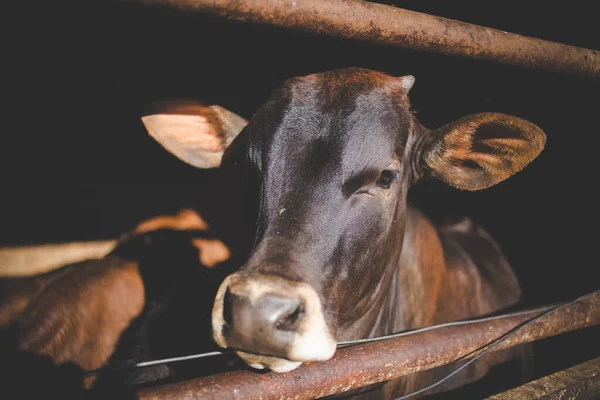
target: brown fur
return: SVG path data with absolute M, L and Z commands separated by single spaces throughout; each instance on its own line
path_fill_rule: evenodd
M 199 249 L 199 256 L 200 262 L 204 267 L 212 268 L 228 259 L 232 255 L 229 249 L 221 240 L 196 239 L 192 239 L 192 244 Z
M 161 229 L 184 230 L 200 230 L 204 231 L 208 230 L 208 225 L 198 213 L 190 209 L 183 209 L 173 216 L 169 215 L 158 216 L 142 222 L 135 227 L 133 231 L 136 234 L 140 234 Z
M 520 299 L 521 291 L 515 276 L 497 244 L 489 234 L 466 219 L 457 223 L 447 224 L 437 228 L 422 214 L 416 209 L 409 207 L 404 249 L 399 266 L 402 301 L 406 309 L 412 311 L 405 318 L 405 328 L 414 329 L 488 314 L 513 305 Z
M 49 357 L 57 365 L 72 363 L 87 371 L 104 366 L 112 355 L 121 336 L 133 319 L 140 315 L 145 304 L 145 290 L 137 261 L 127 260 L 112 253 L 102 259 L 85 261 L 69 265 L 48 273 L 32 277 L 0 279 L 0 330 L 5 330 L 15 323 L 18 349 L 31 354 Z M 163 229 L 186 231 L 206 231 L 209 227 L 199 214 L 188 208 L 175 215 L 162 215 L 140 222 L 127 237 L 127 241 L 142 234 Z M 199 249 L 199 264 L 211 269 L 231 256 L 229 249 L 219 239 L 190 238 L 190 243 Z
M 417 211 L 406 204 L 408 189 L 420 179 L 433 176 L 463 191 L 484 189 L 502 181 L 521 170 L 540 154 L 545 144 L 545 134 L 538 126 L 517 117 L 492 113 L 470 115 L 434 130 L 422 127 L 411 110 L 408 93 L 414 82 L 413 76 L 393 77 L 379 72 L 356 68 L 345 68 L 289 79 L 280 86 L 252 118 L 237 141 L 227 151 L 222 165 L 232 170 L 239 168 L 258 178 L 253 189 L 260 193 L 259 230 L 248 261 L 237 273 L 250 281 L 261 275 L 308 283 L 316 290 L 323 303 L 328 327 L 341 340 L 371 337 L 489 314 L 516 303 L 521 295 L 519 285 L 499 247 L 486 232 L 467 221 L 436 227 Z M 269 336 L 256 332 L 237 332 L 234 320 L 225 333 L 216 331 L 215 338 L 223 337 L 221 345 L 266 357 L 278 355 L 290 342 L 270 343 Z M 439 369 L 399 380 L 386 389 L 386 395 L 410 392 L 432 382 L 443 370 Z M 511 352 L 482 359 L 443 388 L 464 384 L 480 377 Z M 202 165 L 197 159 L 185 160 L 187 135 L 173 131 L 167 137 L 181 146 L 169 150 L 192 165 Z M 398 176 L 388 184 L 381 184 L 375 178 L 384 171 Z M 215 307 L 214 321 L 224 321 L 223 307 Z M 235 338 L 245 334 L 253 339 L 242 343 Z M 249 312 L 271 312 L 248 307 L 242 305 Z M 282 287 L 276 294 L 285 298 L 286 290 Z M 338 177 L 342 179 L 342 191 L 338 190 Z M 361 202 L 369 196 L 373 203 Z M 272 355 L 264 348 L 274 348 Z M 221 295 L 215 304 L 225 300 Z
M 455 187 L 468 190 L 478 190 L 487 188 L 504 180 L 521 170 L 540 154 L 545 145 L 546 137 L 539 127 L 527 121 L 517 118 L 495 113 L 485 113 L 465 117 L 447 125 L 431 134 L 432 142 L 425 160 L 435 176 Z M 493 131 L 493 136 L 487 137 Z
M 397 282 L 399 287 L 392 292 L 400 294 L 395 304 L 402 305 L 404 320 L 397 326 L 398 330 L 414 329 L 482 316 L 499 311 L 518 302 L 522 293 L 516 278 L 497 244 L 489 234 L 466 219 L 436 227 L 419 211 L 409 206 L 408 210 L 405 240 L 399 270 L 400 278 Z M 486 375 L 491 367 L 511 359 L 524 357 L 524 349 L 519 347 L 511 350 L 491 354 L 475 363 L 450 381 L 437 388 L 434 392 L 447 391 L 479 379 Z M 456 365 L 415 374 L 389 383 L 383 392 L 384 398 L 391 398 L 420 389 L 451 372 Z M 522 360 L 522 367 L 527 368 L 527 360 Z
M 8 329 L 16 321 L 26 308 L 31 298 L 41 291 L 51 277 L 48 274 L 29 278 L 6 278 L 0 279 L 0 331 Z
M 60 276 L 50 281 L 29 303 L 17 323 L 17 341 L 19 349 L 26 352 L 50 357 L 56 365 L 72 363 L 85 370 L 92 370 L 103 366 L 112 354 L 121 334 L 133 319 L 139 315 L 144 305 L 144 287 L 136 264 L 109 255 L 106 259 L 87 261 L 82 265 L 72 265 L 62 270 Z

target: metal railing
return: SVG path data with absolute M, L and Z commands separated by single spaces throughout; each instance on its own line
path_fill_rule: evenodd
M 191 13 L 202 13 L 230 20 L 261 24 L 344 38 L 354 39 L 416 50 L 490 61 L 509 65 L 584 76 L 596 79 L 600 77 L 600 52 L 543 40 L 385 5 L 356 0 L 339 1 L 335 0 L 126 0 L 134 3 L 171 8 Z
M 243 370 L 227 372 L 177 383 L 142 389 L 137 394 L 139 399 L 163 399 L 176 398 L 197 399 L 242 399 L 259 398 L 264 400 L 275 399 L 312 399 L 344 392 L 401 377 L 412 373 L 429 369 L 476 356 L 482 349 L 520 325 L 541 314 L 545 315 L 521 328 L 492 350 L 495 351 L 531 342 L 575 330 L 600 324 L 600 291 L 554 310 L 550 307 L 493 318 L 471 323 L 450 324 L 431 328 L 394 338 L 339 349 L 330 361 L 310 363 L 286 374 L 271 373 L 261 374 Z
M 580 399 L 586 399 L 591 400 L 600 398 L 600 357 L 586 362 L 528 383 L 500 394 L 489 397 L 487 400 L 535 399 L 543 398 L 545 400 Z

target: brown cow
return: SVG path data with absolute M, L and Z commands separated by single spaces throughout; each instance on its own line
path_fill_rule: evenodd
M 353 68 L 326 72 L 288 80 L 277 89 L 233 142 L 214 134 L 209 119 L 201 115 L 151 115 L 142 119 L 151 135 L 181 160 L 199 167 L 218 167 L 229 176 L 228 185 L 240 185 L 249 204 L 248 215 L 256 216 L 256 227 L 249 258 L 243 267 L 224 281 L 215 299 L 213 314 L 213 338 L 221 347 L 235 349 L 238 355 L 254 368 L 286 372 L 305 362 L 327 360 L 334 354 L 337 341 L 375 336 L 493 313 L 516 303 L 521 296 L 519 284 L 497 243 L 487 232 L 467 220 L 436 227 L 406 199 L 409 188 L 423 178 L 434 177 L 462 190 L 480 190 L 499 183 L 522 169 L 539 155 L 545 144 L 545 134 L 534 124 L 512 116 L 493 113 L 473 114 L 434 130 L 421 126 L 410 109 L 408 94 L 415 82 L 412 76 L 394 77 L 378 72 Z M 397 380 L 380 392 L 389 397 L 405 393 L 431 382 L 440 370 Z M 502 360 L 506 353 L 477 363 L 444 389 L 479 378 L 487 372 L 490 365 Z M 227 125 L 229 114 L 216 125 Z
M 123 348 L 116 361 L 128 360 L 134 362 L 148 361 L 164 356 L 183 355 L 173 351 L 173 346 L 162 354 L 160 339 L 152 340 L 140 337 L 153 334 L 144 327 L 153 317 L 153 309 L 170 310 L 176 316 L 191 310 L 186 316 L 190 323 L 182 322 L 186 329 L 197 334 L 198 326 L 206 331 L 206 343 L 210 343 L 210 304 L 222 276 L 212 284 L 213 289 L 201 286 L 210 282 L 206 274 L 222 266 L 231 256 L 229 248 L 219 239 L 215 237 L 207 223 L 193 210 L 185 209 L 174 215 L 163 215 L 141 222 L 130 232 L 122 236 L 113 250 L 106 257 L 78 262 L 41 275 L 0 279 L 0 331 L 12 330 L 17 352 L 30 356 L 37 356 L 55 366 L 72 365 L 83 371 L 91 371 L 107 366 L 119 348 Z M 185 341 L 185 333 L 178 338 L 179 327 L 173 324 L 174 317 L 171 321 L 170 334 L 173 341 Z M 194 303 L 193 298 L 199 298 L 198 303 L 207 304 L 204 320 L 196 321 L 200 307 Z M 35 381 L 29 369 L 34 364 L 28 360 L 22 364 L 29 377 Z M 135 339 L 124 342 L 123 335 L 128 329 L 133 331 L 128 335 Z M 84 382 L 87 388 L 94 382 L 93 375 Z M 191 346 L 180 351 L 198 351 L 198 346 Z M 170 373 L 159 369 L 159 378 Z M 149 378 L 136 376 L 137 381 Z M 206 291 L 196 295 L 195 290 Z M 25 386 L 32 383 L 24 381 Z
M 112 365 L 128 364 L 198 352 L 215 346 L 211 339 L 210 316 L 214 296 L 219 285 L 235 262 L 230 250 L 238 242 L 236 229 L 229 236 L 215 227 L 219 223 L 229 225 L 237 218 L 235 211 L 211 216 L 209 225 L 196 211 L 185 209 L 174 215 L 162 215 L 141 222 L 117 241 L 69 244 L 36 249 L 35 255 L 25 249 L 11 249 L 3 253 L 0 283 L 0 344 L 4 348 L 2 360 L 11 365 L 11 374 L 3 376 L 11 384 L 11 376 L 22 383 L 21 388 L 34 388 L 35 375 L 72 366 L 77 371 L 89 371 Z M 153 107 L 163 113 L 174 113 L 208 121 L 202 126 L 219 140 L 203 143 L 213 152 L 233 139 L 248 121 L 217 106 L 207 106 L 196 101 L 178 100 L 158 104 Z M 131 384 L 170 377 L 177 368 L 159 366 L 135 370 L 116 378 L 121 382 Z M 224 200 L 216 200 L 212 206 L 218 210 L 226 208 L 227 195 Z M 60 260 L 72 260 L 67 265 L 56 267 Z M 37 363 L 41 366 L 38 374 L 33 368 Z M 50 250 L 51 262 L 43 255 Z M 39 386 L 40 393 L 47 394 L 45 387 Z M 219 198 L 212 189 L 210 197 Z M 206 158 L 213 162 L 217 161 L 208 154 Z

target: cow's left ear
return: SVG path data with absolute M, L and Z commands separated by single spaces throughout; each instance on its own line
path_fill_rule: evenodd
M 246 120 L 238 115 L 217 105 L 207 106 L 195 103 L 181 103 L 162 105 L 159 112 L 144 116 L 142 120 L 149 134 L 167 150 L 181 160 L 198 168 L 215 168 L 220 165 L 224 151 L 247 124 Z
M 433 175 L 451 185 L 464 190 L 480 190 L 495 185 L 521 170 L 539 155 L 546 143 L 546 135 L 539 127 L 532 123 L 516 117 L 494 113 L 483 113 L 467 116 L 431 132 L 424 147 L 423 158 L 424 167 Z

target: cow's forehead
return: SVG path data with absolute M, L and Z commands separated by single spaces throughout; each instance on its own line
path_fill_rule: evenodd
M 376 71 L 353 68 L 334 70 L 291 79 L 285 82 L 282 87 L 291 98 L 294 105 L 300 107 L 310 104 L 319 103 L 324 111 L 337 111 L 341 108 L 350 107 L 359 99 L 364 99 L 370 97 L 380 102 L 379 106 L 395 104 L 408 109 L 409 105 L 402 79 Z
M 388 158 L 398 142 L 403 142 L 412 122 L 408 98 L 399 78 L 393 77 L 374 71 L 354 69 L 327 72 L 288 80 L 272 98 L 269 110 L 276 113 L 278 122 L 266 135 L 271 137 L 271 143 L 280 154 L 289 151 L 294 153 L 294 159 L 303 158 L 303 147 L 312 147 L 311 152 L 326 153 L 346 163 L 353 160 L 361 165 L 361 158 L 367 158 L 364 163 L 374 158 L 381 159 Z
M 352 79 L 347 78 L 353 73 L 345 71 L 340 78 L 337 73 L 328 73 L 290 80 L 275 92 L 266 106 L 262 108 L 249 129 L 254 139 L 250 142 L 261 145 L 249 147 L 261 154 L 262 181 L 267 189 L 269 207 L 278 205 L 281 198 L 298 197 L 297 190 L 309 190 L 313 194 L 339 192 L 345 182 L 362 174 L 387 168 L 394 158 L 399 147 L 405 143 L 412 116 L 408 110 L 408 99 L 400 83 L 393 81 L 398 78 L 384 76 L 377 79 L 366 79 L 371 73 L 360 72 Z
M 346 68 L 318 73 L 292 79 L 287 82 L 294 84 L 299 82 L 312 83 L 338 90 L 345 88 L 362 92 L 371 89 L 381 89 L 393 91 L 403 91 L 403 82 L 401 78 L 388 75 L 379 71 L 357 68 Z

